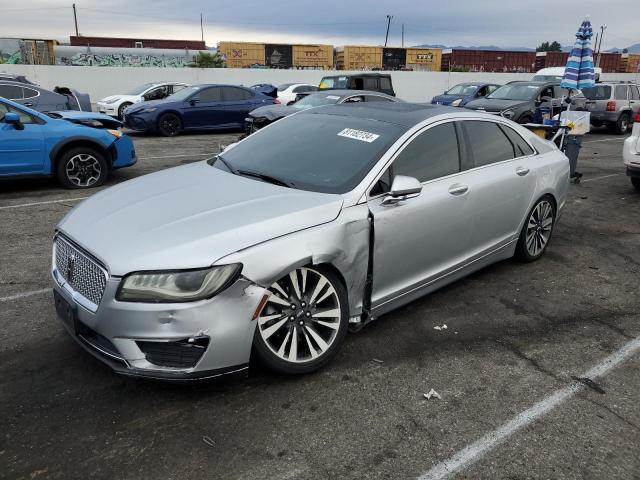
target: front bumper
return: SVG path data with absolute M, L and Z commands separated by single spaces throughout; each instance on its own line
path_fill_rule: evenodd
M 118 116 L 118 112 L 117 103 L 111 104 L 106 103 L 102 102 L 97 102 L 96 107 L 96 108 L 100 114 L 101 113 L 116 117 Z
M 140 131 L 151 131 L 155 129 L 154 123 L 152 118 L 145 118 L 141 115 L 133 114 L 125 114 L 122 120 L 125 126 L 133 130 Z
M 115 154 L 115 159 L 112 165 L 114 169 L 126 167 L 134 165 L 137 161 L 136 151 L 133 143 L 130 137 L 123 135 L 114 142 Z
M 54 266 L 52 272 L 55 296 L 63 299 L 73 309 L 72 322 L 58 310 L 58 316 L 67 330 L 80 345 L 115 371 L 124 375 L 171 381 L 188 381 L 210 378 L 246 370 L 249 361 L 256 321 L 250 320 L 265 290 L 242 277 L 227 289 L 212 299 L 189 303 L 163 304 L 136 303 L 116 301 L 115 296 L 121 278 L 113 277 L 108 278 L 102 299 L 94 313 L 87 306 L 81 295 L 70 288 Z M 183 344 L 193 342 L 206 346 L 193 365 L 185 367 L 167 366 L 174 364 L 176 356 L 171 353 L 178 344 Z M 166 355 L 158 354 L 158 350 L 169 351 Z M 162 348 L 150 349 L 148 345 L 157 345 Z

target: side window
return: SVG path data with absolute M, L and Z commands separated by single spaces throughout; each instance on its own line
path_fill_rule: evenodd
M 618 100 L 627 100 L 627 86 L 625 85 L 616 85 L 615 88 L 615 99 Z
M 23 98 L 23 91 L 22 87 L 18 86 L 10 85 L 0 85 L 0 96 L 10 100 L 19 100 Z
M 497 85 L 489 85 L 487 88 L 487 95 L 490 94 L 495 91 L 498 87 Z
M 545 87 L 547 88 L 543 89 L 540 95 L 540 99 L 544 98 L 542 97 L 546 97 L 553 98 L 554 96 L 553 87 Z
M 480 97 L 487 95 L 487 86 L 483 86 L 485 87 L 482 87 L 477 91 L 475 96 Z
M 469 142 L 469 148 L 473 157 L 475 167 L 482 166 L 514 158 L 514 148 L 510 141 L 496 123 L 489 121 L 464 121 L 463 124 L 465 128 Z
M 185 85 L 172 85 L 171 88 L 172 93 L 175 93 L 185 88 Z
M 166 86 L 161 86 L 155 88 L 144 94 L 144 98 L 146 101 L 163 99 L 164 98 L 168 95 L 168 87 Z
M 230 87 L 223 87 L 223 101 L 241 101 L 248 100 L 254 96 L 248 91 L 240 88 Z
M 638 86 L 632 85 L 631 87 L 630 85 L 631 99 L 634 100 L 640 100 L 640 96 Z
M 389 102 L 394 100 L 388 98 L 377 95 L 365 95 L 364 97 L 366 102 Z
M 40 94 L 39 93 L 38 91 L 27 87 L 23 87 L 23 97 L 24 99 L 28 99 L 36 97 Z
M 376 78 L 366 77 L 365 76 L 363 84 L 364 90 L 377 90 L 377 83 Z
M 504 131 L 516 150 L 516 157 L 532 155 L 536 153 L 523 138 L 516 131 L 511 128 L 504 125 L 500 125 L 500 128 Z
M 362 96 L 354 96 L 346 99 L 342 102 L 340 103 L 359 103 L 364 101 L 364 97 Z
M 398 156 L 392 164 L 392 175 L 403 175 L 414 177 L 423 182 L 446 176 L 460 171 L 460 158 L 456 131 L 453 121 L 432 127 L 415 137 Z
M 3 122 L 4 120 L 4 115 L 9 112 L 8 106 L 2 103 L 0 103 L 0 122 Z
M 5 104 L 0 103 L 0 122 L 4 122 L 4 115 L 9 112 L 15 113 L 19 115 L 21 123 L 26 124 L 34 124 L 39 122 L 35 118 L 28 114 L 20 110 Z
M 222 101 L 221 87 L 212 87 L 201 91 L 192 98 L 200 101 L 201 102 L 218 102 Z
M 391 85 L 391 81 L 390 79 L 385 77 L 381 77 L 380 80 L 380 89 L 383 90 L 391 90 L 392 86 Z

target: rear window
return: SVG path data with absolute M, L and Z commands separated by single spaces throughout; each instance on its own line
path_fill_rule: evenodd
M 598 85 L 590 88 L 582 89 L 582 92 L 587 99 L 592 100 L 608 100 L 611 95 L 611 87 L 607 85 Z
M 319 89 L 336 89 L 347 88 L 348 82 L 348 76 L 333 76 L 331 77 L 323 77 L 319 85 Z

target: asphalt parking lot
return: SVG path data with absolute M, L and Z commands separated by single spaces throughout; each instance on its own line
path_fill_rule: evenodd
M 0 478 L 50 479 L 148 479 L 224 478 L 237 479 L 352 479 L 444 478 L 458 466 L 451 479 L 640 479 L 640 352 L 631 349 L 640 339 L 640 194 L 632 188 L 621 161 L 623 138 L 596 131 L 585 138 L 579 168 L 585 174 L 580 185 L 571 185 L 570 196 L 546 255 L 533 265 L 504 261 L 382 317 L 359 333 L 350 335 L 337 359 L 319 373 L 299 378 L 280 377 L 256 366 L 248 377 L 182 387 L 120 377 L 78 347 L 55 318 L 49 275 L 53 228 L 60 218 L 87 193 L 63 190 L 51 180 L 0 183 Z M 154 171 L 206 158 L 238 135 L 202 134 L 168 138 L 134 136 L 139 163 L 112 176 L 111 185 Z M 604 364 L 603 376 L 577 384 L 575 379 Z M 428 400 L 422 395 L 434 388 L 443 398 Z M 618 364 L 620 348 L 629 354 Z

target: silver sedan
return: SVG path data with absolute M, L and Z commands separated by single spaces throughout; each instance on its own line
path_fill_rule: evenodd
M 544 254 L 568 191 L 569 161 L 555 146 L 509 120 L 486 114 L 439 106 L 389 103 L 376 105 L 328 106 L 296 113 L 253 134 L 212 159 L 151 174 L 105 190 L 80 203 L 59 223 L 54 241 L 52 272 L 57 313 L 68 331 L 85 348 L 120 373 L 169 380 L 206 378 L 247 369 L 252 351 L 268 366 L 283 373 L 298 374 L 314 371 L 329 362 L 342 345 L 348 330 L 356 330 L 383 314 L 492 263 L 515 255 L 525 261 L 535 261 Z

